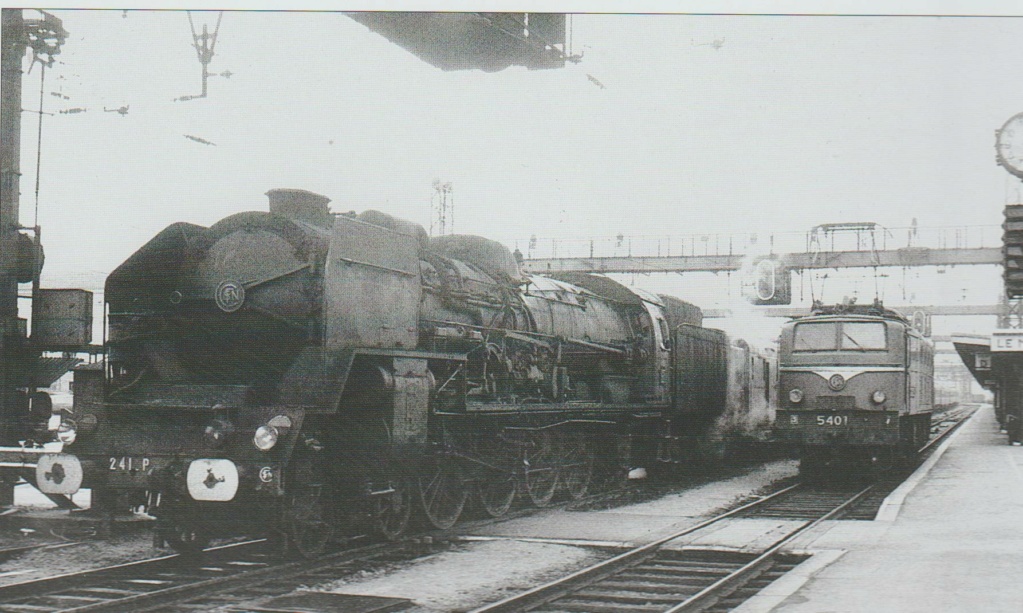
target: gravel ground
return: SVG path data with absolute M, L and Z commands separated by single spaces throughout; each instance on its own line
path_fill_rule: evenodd
M 454 549 L 425 558 L 405 566 L 360 574 L 306 589 L 342 593 L 413 598 L 421 612 L 465 611 L 535 586 L 609 556 L 607 552 L 589 547 L 508 539 L 462 543 Z M 579 512 L 556 510 L 514 520 L 516 537 L 528 538 L 531 533 L 542 536 L 555 523 L 566 538 L 570 538 L 575 528 L 605 515 L 607 523 L 614 524 L 624 517 L 633 522 L 678 521 L 704 516 L 753 496 L 776 481 L 792 477 L 797 471 L 796 462 L 778 461 L 752 467 L 726 479 L 708 482 L 679 492 L 603 510 Z M 171 554 L 170 550 L 153 548 L 151 532 L 141 529 L 136 533 L 116 535 L 105 539 L 90 538 L 61 548 L 34 551 L 0 564 L 0 585 Z M 0 549 L 39 543 L 62 543 L 76 540 L 40 532 L 0 531 Z M 52 505 L 44 498 L 18 487 L 18 507 L 40 510 Z M 80 504 L 88 500 L 76 499 Z
M 100 540 L 90 540 L 70 543 L 65 547 L 33 551 L 17 557 L 0 565 L 0 585 L 22 582 L 57 575 L 113 565 L 169 554 L 169 550 L 161 550 L 152 548 L 152 538 L 150 534 L 144 533 L 139 535 L 121 536 Z
M 410 598 L 416 602 L 419 611 L 462 611 L 467 605 L 486 602 L 519 592 L 562 575 L 566 572 L 595 562 L 607 556 L 584 548 L 544 543 L 523 542 L 510 540 L 471 543 L 458 550 L 441 553 L 416 562 L 405 568 L 349 578 L 316 587 L 317 591 Z
M 651 501 L 620 507 L 615 511 L 626 511 L 631 514 L 672 515 L 694 517 L 711 514 L 716 511 L 728 508 L 745 499 L 759 494 L 773 483 L 785 479 L 792 478 L 798 474 L 798 460 L 783 460 L 755 466 L 734 477 L 718 481 L 714 481 Z
M 410 598 L 417 603 L 419 613 L 466 611 L 531 588 L 611 555 L 594 548 L 542 542 L 508 539 L 468 543 L 457 550 L 441 553 L 405 566 L 351 577 L 310 588 L 314 590 L 339 593 Z M 529 538 L 529 532 L 539 535 L 549 533 L 550 525 L 556 523 L 564 539 L 570 539 L 574 528 L 584 532 L 595 515 L 605 514 L 609 523 L 618 522 L 624 517 L 642 523 L 673 518 L 683 521 L 710 515 L 758 494 L 775 482 L 792 477 L 797 473 L 797 462 L 779 461 L 753 467 L 739 475 L 653 500 L 602 511 L 576 512 L 558 510 L 516 520 L 515 532 L 521 538 Z
M 71 524 L 57 521 L 52 531 L 44 528 L 0 530 L 0 550 L 17 547 L 46 544 L 65 545 L 65 546 L 33 551 L 15 557 L 0 564 L 0 586 L 67 573 L 113 565 L 168 554 L 169 550 L 152 548 L 152 534 L 147 529 L 136 529 L 129 533 L 101 539 L 96 537 L 90 526 Z M 59 520 L 67 515 L 67 511 L 58 511 L 52 502 L 29 485 L 20 485 L 15 490 L 15 514 L 24 513 L 37 517 L 51 516 Z M 90 491 L 84 490 L 74 496 L 74 501 L 84 508 L 89 507 Z

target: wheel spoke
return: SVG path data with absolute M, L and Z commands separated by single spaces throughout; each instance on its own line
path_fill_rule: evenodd
M 518 490 L 517 468 L 521 464 L 520 446 L 506 439 L 499 433 L 488 433 L 474 439 L 473 452 L 481 461 L 476 474 L 473 491 L 476 505 L 485 515 L 495 518 L 504 516 L 511 508 Z
M 589 488 L 593 475 L 595 460 L 594 456 L 582 434 L 564 436 L 561 441 L 562 456 L 559 467 L 561 484 L 571 499 L 580 499 L 585 495 Z
M 334 535 L 334 526 L 330 516 L 329 489 L 325 478 L 317 467 L 323 464 L 310 459 L 298 459 L 293 461 L 288 494 L 285 499 L 285 506 L 283 516 L 289 543 L 300 557 L 307 558 L 316 557 L 324 551 Z
M 524 482 L 527 494 L 534 505 L 540 507 L 544 507 L 550 504 L 556 491 L 558 480 L 558 471 L 554 459 L 553 438 L 547 430 L 540 430 L 532 434 L 524 449 L 523 463 L 524 467 Z
M 435 458 L 424 475 L 419 476 L 419 494 L 422 510 L 428 523 L 433 527 L 439 529 L 446 529 L 454 525 L 463 510 L 468 493 L 458 467 L 444 458 Z
M 411 499 L 411 485 L 407 479 L 400 479 L 392 485 L 393 492 L 378 497 L 376 511 L 376 528 L 379 533 L 389 540 L 395 540 L 404 532 L 408 525 L 412 506 Z

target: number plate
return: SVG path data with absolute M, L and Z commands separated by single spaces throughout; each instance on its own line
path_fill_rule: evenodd
M 121 472 L 134 472 L 138 471 L 147 472 L 151 465 L 150 458 L 144 457 L 121 456 L 119 457 L 110 457 L 108 467 L 110 471 Z
M 837 427 L 848 426 L 849 423 L 849 419 L 848 415 L 816 415 L 816 425 L 824 427 Z

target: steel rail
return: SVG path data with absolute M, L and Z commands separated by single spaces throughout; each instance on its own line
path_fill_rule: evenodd
M 12 557 L 31 552 L 58 549 L 75 546 L 84 545 L 84 541 L 67 541 L 69 542 L 45 543 L 30 545 L 17 546 L 0 549 L 0 562 L 5 562 Z
M 198 580 L 138 594 L 63 610 L 62 613 L 132 613 L 155 609 L 179 602 L 205 596 L 231 588 L 243 587 L 258 584 L 270 579 L 279 580 L 328 567 L 370 558 L 377 554 L 384 553 L 401 545 L 391 542 L 377 543 L 311 560 L 306 560 L 274 564 L 255 570 L 241 571 L 233 575 Z M 189 594 L 189 598 L 181 599 L 184 594 Z
M 471 613 L 506 613 L 512 611 L 526 611 L 549 604 L 588 587 L 592 586 L 643 559 L 668 541 L 701 529 L 720 520 L 765 504 L 795 490 L 800 485 L 796 485 L 670 536 L 625 553 L 547 584 L 472 611 Z M 771 564 L 782 549 L 803 533 L 844 512 L 861 501 L 876 488 L 878 484 L 872 484 L 846 498 L 843 502 L 817 518 L 809 520 L 777 541 L 756 558 L 676 605 L 666 609 L 664 613 L 679 613 L 702 610 L 713 605 L 720 598 L 732 593 Z M 966 420 L 961 418 L 955 425 L 942 432 L 918 451 L 923 453 L 943 440 Z M 954 419 L 967 411 L 961 411 L 949 416 Z
M 942 441 L 964 424 L 977 412 L 977 408 L 960 407 L 954 410 L 944 413 L 940 421 L 936 424 L 932 422 L 931 426 L 939 425 L 943 421 L 954 421 L 954 424 L 946 428 L 937 435 L 931 439 L 916 452 L 918 456 L 922 455 Z
M 655 541 L 603 561 L 556 580 L 502 600 L 473 610 L 469 613 L 505 613 L 524 610 L 541 605 L 577 590 L 580 584 L 587 584 L 604 578 L 631 564 L 646 555 L 654 552 L 667 542 L 700 530 L 713 524 L 774 500 L 802 486 L 798 483 L 760 499 L 746 504 Z
M 111 613 L 122 612 L 129 613 L 158 609 L 177 602 L 186 603 L 193 598 L 178 598 L 182 594 L 189 593 L 197 589 L 209 588 L 200 597 L 207 597 L 230 588 L 242 588 L 275 580 L 282 580 L 325 568 L 347 564 L 363 559 L 368 559 L 399 550 L 408 543 L 402 542 L 376 543 L 310 560 L 277 564 L 251 571 L 244 571 L 228 576 L 196 581 L 104 602 L 67 609 L 65 613 Z M 611 492 L 604 492 L 575 500 L 567 500 L 550 507 L 525 509 L 519 513 L 511 513 L 500 518 L 490 518 L 473 523 L 485 525 L 520 516 L 567 506 L 589 500 L 599 500 Z M 792 486 L 777 494 L 789 491 L 798 486 Z M 445 533 L 450 531 L 430 531 L 434 533 Z M 767 500 L 775 495 L 762 499 Z
M 35 596 L 40 596 L 60 590 L 67 590 L 84 584 L 92 579 L 118 571 L 135 568 L 143 568 L 174 559 L 183 557 L 177 553 L 98 568 L 61 574 L 43 578 L 0 586 L 0 603 L 7 603 L 10 599 Z M 266 539 L 258 539 L 208 548 L 204 552 L 216 552 L 263 543 Z
M 873 483 L 859 492 L 831 511 L 819 518 L 808 522 L 777 541 L 763 553 L 742 567 L 705 588 L 674 607 L 668 609 L 663 613 L 687 613 L 693 611 L 698 611 L 714 604 L 714 602 L 708 602 L 729 594 L 736 588 L 740 587 L 750 576 L 756 573 L 771 562 L 781 549 L 803 533 L 836 516 L 861 499 L 874 488 Z
M 190 598 L 179 598 L 181 594 L 205 587 L 211 589 L 210 594 L 221 592 L 225 589 L 265 583 L 267 575 L 272 579 L 283 579 L 330 566 L 347 564 L 357 560 L 360 556 L 368 559 L 401 547 L 404 543 L 389 542 L 373 544 L 306 561 L 278 562 L 269 558 L 267 567 L 207 579 L 197 578 L 161 589 L 123 596 L 125 597 L 60 610 L 81 612 L 96 611 L 139 611 L 159 608 L 175 602 L 187 602 Z M 184 556 L 175 553 L 111 566 L 73 572 L 0 586 L 0 608 L 14 600 L 45 596 L 82 588 L 101 586 L 101 581 L 124 581 L 131 577 L 110 575 L 132 568 L 143 569 L 180 558 L 184 560 Z M 619 490 L 614 490 L 587 495 L 580 499 L 563 501 L 544 508 L 529 508 L 511 512 L 502 517 L 473 520 L 471 525 L 485 525 L 537 513 L 603 499 Z M 206 554 L 239 547 L 264 543 L 266 538 L 247 541 L 204 549 Z M 59 547 L 78 543 L 50 544 L 44 547 Z M 451 531 L 428 531 L 427 534 L 445 534 Z M 190 568 L 180 568 L 180 575 L 190 573 Z M 18 548 L 12 555 L 30 548 Z M 203 560 L 203 565 L 209 565 L 214 561 Z M 40 606 L 38 610 L 45 610 L 46 606 Z M 0 550 L 0 557 L 7 552 Z

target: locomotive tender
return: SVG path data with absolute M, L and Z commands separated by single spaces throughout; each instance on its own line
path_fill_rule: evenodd
M 773 417 L 774 361 L 703 326 L 700 308 L 677 299 L 631 289 L 603 276 L 567 273 L 558 277 L 523 275 L 513 254 L 498 243 L 474 236 L 428 236 L 421 226 L 377 212 L 331 215 L 326 197 L 301 190 L 270 190 L 270 212 L 241 212 L 207 228 L 180 222 L 163 230 L 108 277 L 106 361 L 76 370 L 73 418 L 60 426 L 64 452 L 41 457 L 37 469 L 41 490 L 62 495 L 93 487 L 94 507 L 141 506 L 157 518 L 162 537 L 177 550 L 198 550 L 213 534 L 271 528 L 303 556 L 320 552 L 336 528 L 364 520 L 392 539 L 403 531 L 415 506 L 434 527 L 452 526 L 471 494 L 485 513 L 500 517 L 518 493 L 542 507 L 560 490 L 575 498 L 584 495 L 597 472 L 689 460 L 700 445 L 762 431 Z
M 781 400 L 775 424 L 776 439 L 797 444 L 801 454 L 801 473 L 812 478 L 854 475 L 872 468 L 889 468 L 898 458 L 915 453 L 928 441 L 934 400 L 934 345 L 904 317 L 876 302 L 872 305 L 814 306 L 813 314 L 786 323 L 782 328 L 779 349 L 779 392 Z

